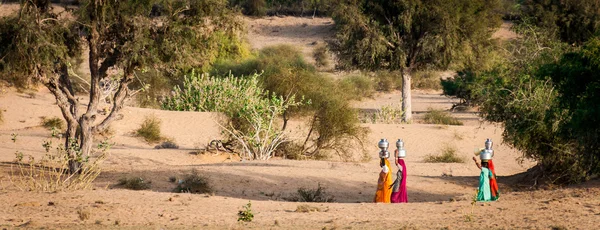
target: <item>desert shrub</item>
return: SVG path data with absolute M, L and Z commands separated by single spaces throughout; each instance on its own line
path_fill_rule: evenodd
M 4 117 L 3 112 L 5 112 L 1 109 L 3 108 L 0 108 L 0 123 L 1 125 L 4 121 Z
M 131 190 L 145 190 L 150 189 L 151 185 L 151 181 L 147 181 L 140 177 L 134 177 L 128 178 L 127 177 L 119 179 L 118 185 Z
M 91 215 L 91 212 L 89 208 L 86 208 L 80 207 L 77 209 L 77 213 L 80 220 L 83 221 L 90 219 Z
M 160 108 L 161 100 L 170 92 L 173 87 L 174 79 L 169 78 L 169 76 L 157 71 L 149 71 L 136 74 L 137 77 L 135 81 L 131 83 L 131 88 L 139 90 L 135 96 L 135 100 L 138 106 L 144 108 L 153 108 L 155 109 Z
M 419 71 L 414 74 L 411 83 L 414 88 L 419 89 L 430 89 L 437 90 L 442 89 L 442 86 L 440 82 L 440 76 L 439 78 L 440 73 L 435 71 Z
M 333 196 L 329 195 L 324 187 L 321 187 L 320 183 L 319 183 L 317 188 L 315 189 L 310 189 L 304 188 L 302 187 L 297 190 L 297 194 L 294 195 L 288 198 L 285 199 L 289 201 L 300 202 L 320 202 L 324 203 L 331 202 L 335 202 L 335 200 Z
M 161 140 L 162 139 L 161 134 L 161 130 L 160 126 L 161 124 L 161 120 L 154 116 L 153 115 L 145 117 L 144 121 L 139 129 L 136 130 L 136 135 L 140 137 L 144 138 L 145 141 L 149 143 L 155 143 Z
M 65 123 L 61 118 L 55 117 L 50 118 L 42 117 L 41 125 L 45 128 L 49 130 L 55 129 L 62 130 L 65 128 Z
M 382 106 L 381 108 L 376 110 L 374 113 L 364 112 L 361 115 L 361 121 L 367 123 L 395 124 L 399 124 L 403 122 L 402 121 L 403 112 L 401 108 L 397 108 L 393 106 Z
M 441 150 L 441 153 L 438 155 L 426 155 L 424 161 L 427 163 L 464 163 L 464 159 L 458 156 L 457 155 L 457 149 L 453 146 L 448 145 L 444 145 Z
M 200 193 L 198 194 L 207 193 L 212 193 L 212 188 L 209 183 L 208 179 L 205 176 L 199 175 L 199 171 L 194 170 L 189 174 L 185 175 L 178 183 L 178 186 L 174 190 L 174 192 L 183 193 Z
M 171 139 L 167 139 L 160 144 L 155 146 L 155 149 L 177 149 L 180 147 Z
M 272 94 L 258 86 L 258 75 L 255 74 L 246 78 L 237 78 L 230 76 L 223 78 L 210 77 L 206 75 L 197 75 L 193 73 L 184 80 L 183 89 L 175 87 L 173 97 L 167 99 L 163 105 L 165 109 L 173 110 L 222 112 L 230 118 L 230 122 L 226 124 L 220 124 L 223 129 L 242 146 L 244 154 L 250 159 L 257 159 L 266 160 L 271 158 L 276 148 L 285 141 L 283 131 L 274 124 L 276 118 L 283 114 L 290 107 L 300 105 L 302 102 L 296 102 L 295 95 L 290 95 L 286 98 Z
M 317 207 L 311 206 L 307 204 L 303 204 L 305 205 L 298 205 L 295 211 L 295 212 L 306 213 L 315 212 L 319 212 L 322 210 Z
M 314 49 L 312 54 L 315 61 L 316 66 L 319 67 L 327 67 L 330 65 L 329 58 L 329 51 L 326 44 L 324 43 L 319 43 Z
M 348 99 L 355 100 L 360 100 L 366 97 L 372 97 L 375 91 L 374 83 L 369 77 L 362 75 L 351 75 L 346 77 L 338 83 L 341 91 L 346 95 Z
M 424 122 L 428 124 L 432 124 L 453 125 L 463 125 L 463 123 L 457 119 L 453 117 L 447 112 L 439 110 L 432 109 L 430 108 L 424 117 Z
M 402 87 L 402 77 L 400 72 L 398 71 L 393 71 L 381 70 L 375 72 L 374 75 L 375 82 L 376 88 L 377 91 L 390 92 L 394 90 L 400 90 Z

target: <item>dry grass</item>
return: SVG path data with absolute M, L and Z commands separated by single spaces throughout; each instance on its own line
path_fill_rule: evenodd
M 442 147 L 441 152 L 439 155 L 426 155 L 424 161 L 427 163 L 463 163 L 465 162 L 463 158 L 459 157 L 457 154 L 457 149 L 453 146 L 447 144 Z
M 41 120 L 41 125 L 45 128 L 49 130 L 55 129 L 60 130 L 64 130 L 66 126 L 64 121 L 60 118 L 56 117 L 49 118 L 43 117 L 41 117 L 42 121 Z
M 178 184 L 178 186 L 173 190 L 176 192 L 194 193 L 198 193 L 203 194 L 212 192 L 212 188 L 209 183 L 206 177 L 201 175 L 194 169 L 190 174 L 186 175 Z
M 294 211 L 297 212 L 303 213 L 316 212 L 321 212 L 321 210 L 317 207 L 311 206 L 307 204 L 302 204 L 304 205 L 298 205 L 296 210 Z
M 329 58 L 328 49 L 326 45 L 327 44 L 321 43 L 316 46 L 313 51 L 313 57 L 315 60 L 315 65 L 318 67 L 327 67 L 330 65 Z
M 119 181 L 118 185 L 131 190 L 145 190 L 150 189 L 151 185 L 151 181 L 147 181 L 140 177 L 133 177 L 131 178 L 121 178 Z
M 424 122 L 427 124 L 431 124 L 450 125 L 463 125 L 463 123 L 457 119 L 453 117 L 447 112 L 439 110 L 432 109 L 430 108 L 427 114 L 425 114 L 424 118 Z
M 136 135 L 140 137 L 144 138 L 145 141 L 149 143 L 154 143 L 158 142 L 162 140 L 161 133 L 160 124 L 161 126 L 161 120 L 154 116 L 147 116 L 141 126 L 137 131 L 136 129 Z

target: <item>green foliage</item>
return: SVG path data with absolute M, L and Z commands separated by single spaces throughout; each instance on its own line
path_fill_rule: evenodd
M 437 90 L 442 89 L 440 81 L 439 72 L 431 71 L 419 71 L 414 74 L 411 84 L 412 84 L 414 88 L 421 89 L 428 89 Z
M 214 66 L 213 73 L 225 73 L 230 71 L 235 75 L 250 75 L 258 72 L 262 72 L 259 79 L 262 87 L 276 95 L 281 95 L 284 100 L 289 100 L 290 95 L 298 95 L 311 102 L 291 109 L 283 114 L 284 128 L 289 116 L 307 114 L 312 115 L 310 126 L 311 130 L 302 147 L 302 154 L 309 156 L 322 155 L 318 151 L 326 149 L 334 149 L 338 154 L 348 153 L 349 147 L 346 142 L 350 139 L 361 141 L 366 130 L 360 127 L 356 110 L 349 106 L 348 99 L 359 99 L 354 90 L 346 90 L 348 86 L 344 86 L 345 83 L 337 84 L 331 79 L 317 73 L 315 67 L 307 63 L 301 54 L 296 48 L 286 45 L 279 45 L 262 49 L 255 58 L 239 62 L 225 62 Z M 368 89 L 368 83 L 360 77 L 350 81 L 362 88 Z
M 344 94 L 348 95 L 347 98 L 351 100 L 360 100 L 367 97 L 372 97 L 375 92 L 375 83 L 368 77 L 364 75 L 356 74 L 358 75 L 353 75 L 347 76 L 338 83 L 339 85 L 340 91 L 344 92 Z
M 151 185 L 151 181 L 145 181 L 143 178 L 139 177 L 133 177 L 129 178 L 123 178 L 119 179 L 118 185 L 131 190 L 145 190 L 150 189 Z
M 190 76 L 186 77 L 182 88 L 175 87 L 173 96 L 164 101 L 163 108 L 170 110 L 222 112 L 231 119 L 231 124 L 222 126 L 225 131 L 241 144 L 248 158 L 266 160 L 270 158 L 277 147 L 285 141 L 282 130 L 277 128 L 274 123 L 275 119 L 284 113 L 288 108 L 302 104 L 295 101 L 295 95 L 288 94 L 286 98 L 272 94 L 258 86 L 258 75 L 255 74 L 247 78 L 237 78 L 230 76 L 223 78 L 210 77 L 206 75 L 198 75 L 193 72 Z
M 464 159 L 456 155 L 457 150 L 454 146 L 446 145 L 441 149 L 441 153 L 438 155 L 426 155 L 424 161 L 427 163 L 465 163 Z
M 245 15 L 260 16 L 265 16 L 267 11 L 266 6 L 266 1 L 264 0 L 245 0 L 245 2 L 243 6 L 244 11 L 243 11 Z
M 139 129 L 136 130 L 136 135 L 142 137 L 146 142 L 150 143 L 154 143 L 158 142 L 162 140 L 161 133 L 161 127 L 160 129 L 161 122 L 158 118 L 152 115 L 153 116 L 147 116 Z
M 536 0 L 526 0 L 522 2 L 523 17 L 529 17 L 533 19 L 535 24 L 556 34 L 563 41 L 570 43 L 581 44 L 594 37 L 600 34 L 600 2 L 596 0 L 566 0 L 558 1 Z
M 285 199 L 287 200 L 297 202 L 313 202 L 326 203 L 335 202 L 335 201 L 334 197 L 330 195 L 326 192 L 326 188 L 322 187 L 321 187 L 320 183 L 319 183 L 317 188 L 315 189 L 299 188 L 296 195 Z
M 61 118 L 55 117 L 50 118 L 42 117 L 41 125 L 45 128 L 49 130 L 55 129 L 59 130 L 63 130 L 65 127 L 65 123 Z
M 239 211 L 238 212 L 238 221 L 250 222 L 253 220 L 254 216 L 251 209 L 251 203 L 249 200 L 248 204 L 247 204 L 242 207 L 244 209 Z
M 207 193 L 212 193 L 212 188 L 209 183 L 207 177 L 200 175 L 195 169 L 189 174 L 185 175 L 183 179 L 178 182 L 178 186 L 174 190 L 174 192 L 183 193 L 196 193 L 200 194 Z
M 462 59 L 465 54 L 474 57 L 469 60 L 461 60 L 468 65 L 475 65 L 480 55 L 484 54 L 492 33 L 500 24 L 499 15 L 494 13 L 499 1 L 478 0 L 474 1 L 450 0 L 428 0 L 382 1 L 346 0 L 340 2 L 333 13 L 333 18 L 336 23 L 336 49 L 342 68 L 354 68 L 402 70 L 410 74 L 414 70 L 430 68 L 446 68 L 456 59 Z
M 457 119 L 453 117 L 447 112 L 439 110 L 432 109 L 430 108 L 424 117 L 424 122 L 427 124 L 432 124 L 453 125 L 463 125 L 463 123 Z
M 392 106 L 382 106 L 381 108 L 376 110 L 375 113 L 364 113 L 361 118 L 362 122 L 368 123 L 372 123 L 377 124 L 377 123 L 384 124 L 398 124 L 402 123 L 403 111 L 399 108 Z
M 313 57 L 315 61 L 316 66 L 319 67 L 328 67 L 330 63 L 329 60 L 329 51 L 327 46 L 325 43 L 321 43 L 316 46 L 313 51 Z
M 265 14 L 272 15 L 281 15 L 306 16 L 306 15 L 327 16 L 333 7 L 336 1 L 330 0 L 261 0 L 229 0 L 231 5 L 242 7 L 245 15 L 264 16 Z

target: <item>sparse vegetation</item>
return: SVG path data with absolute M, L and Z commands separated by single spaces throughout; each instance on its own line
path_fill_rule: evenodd
M 369 123 L 393 124 L 398 124 L 402 123 L 402 111 L 400 108 L 396 108 L 392 106 L 384 106 L 380 109 L 377 109 L 375 113 L 363 113 L 361 119 L 362 122 Z
M 80 220 L 83 221 L 90 219 L 91 215 L 91 210 L 88 208 L 80 207 L 77 209 L 77 213 Z
M 238 221 L 250 222 L 253 220 L 254 216 L 254 215 L 251 209 L 251 201 L 249 201 L 248 204 L 247 204 L 242 207 L 244 209 L 239 211 L 238 212 Z
M 465 162 L 463 158 L 462 158 L 457 155 L 457 149 L 453 146 L 447 144 L 442 147 L 442 148 L 439 155 L 426 155 L 424 161 L 427 163 L 463 163 Z
M 177 149 L 180 147 L 171 139 L 166 139 L 168 140 L 164 141 L 160 144 L 156 146 L 155 145 L 155 149 Z
M 335 202 L 335 198 L 327 193 L 325 188 L 321 186 L 319 182 L 317 189 L 310 189 L 304 188 L 302 187 L 297 190 L 297 194 L 294 195 L 290 197 L 286 198 L 286 200 L 296 202 L 320 202 L 324 203 L 329 202 Z
M 151 116 L 147 116 L 142 123 L 140 128 L 136 130 L 136 135 L 140 137 L 144 138 L 145 141 L 149 143 L 154 143 L 158 142 L 162 140 L 161 131 L 160 124 L 161 126 L 161 120 L 152 114 Z
M 56 129 L 60 130 L 64 130 L 65 126 L 65 123 L 61 118 L 55 117 L 50 118 L 42 117 L 41 125 L 45 128 L 49 130 Z
M 342 80 L 338 83 L 341 91 L 349 97 L 346 98 L 353 100 L 360 100 L 367 97 L 372 97 L 375 92 L 375 86 L 373 81 L 368 77 L 364 75 L 358 74 L 352 74 L 354 75 L 347 76 Z
M 0 125 L 3 124 L 4 120 L 4 112 L 2 108 L 0 108 Z
M 119 179 L 118 185 L 123 187 L 124 188 L 132 190 L 145 190 L 150 189 L 151 185 L 151 181 L 147 181 L 140 177 L 127 177 Z
M 438 90 L 442 89 L 442 87 L 439 75 L 440 75 L 440 72 L 432 71 L 420 71 L 415 73 L 413 79 L 412 83 L 414 88 L 419 89 L 427 89 Z
M 379 70 L 374 73 L 374 79 L 377 91 L 390 92 L 394 90 L 400 90 L 402 86 L 402 80 L 401 73 L 398 71 Z
M 457 119 L 453 117 L 447 112 L 439 110 L 432 109 L 430 108 L 424 117 L 424 122 L 428 124 L 452 125 L 463 125 L 463 123 Z
M 174 192 L 183 193 L 196 193 L 203 194 L 212 192 L 212 187 L 210 186 L 207 178 L 199 174 L 199 171 L 194 170 L 189 174 L 185 175 L 181 181 L 179 181 L 177 186 L 174 190 Z
M 311 206 L 307 204 L 302 204 L 304 205 L 298 205 L 295 211 L 296 212 L 304 213 L 317 212 L 321 212 L 321 210 L 317 207 Z

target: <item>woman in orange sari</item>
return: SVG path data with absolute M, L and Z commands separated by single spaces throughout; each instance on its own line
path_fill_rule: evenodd
M 379 203 L 391 203 L 392 183 L 392 178 L 389 161 L 385 158 L 381 158 L 380 165 L 382 169 L 379 175 L 376 194 L 375 195 L 374 202 Z

